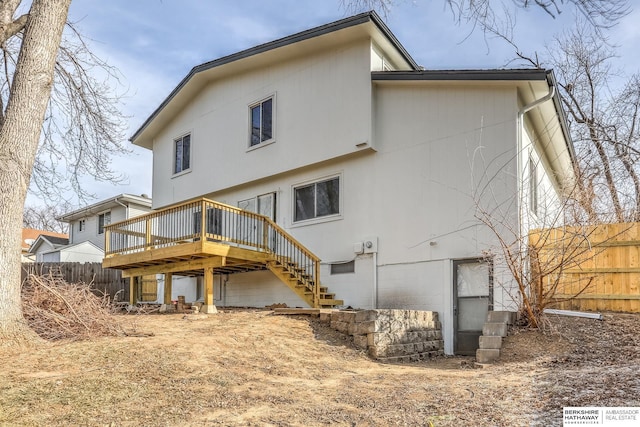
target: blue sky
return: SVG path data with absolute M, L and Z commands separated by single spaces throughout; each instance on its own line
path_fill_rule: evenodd
M 129 117 L 127 135 L 131 135 L 164 99 L 193 66 L 263 43 L 348 16 L 340 0 L 240 0 L 232 1 L 210 0 L 73 0 L 69 16 L 88 38 L 95 53 L 120 70 L 126 95 L 123 106 L 124 113 Z M 464 23 L 457 25 L 443 0 L 398 0 L 386 19 L 387 25 L 418 63 L 428 69 L 484 68 L 504 68 L 514 56 L 513 48 L 500 40 L 488 37 Z M 115 185 L 86 180 L 86 186 L 101 199 L 122 193 L 151 194 L 151 152 L 131 146 L 133 153 L 114 159 L 114 165 L 129 177 L 127 185 Z M 554 20 L 540 10 L 518 11 L 515 37 L 523 51 L 543 50 L 545 45 L 553 36 L 572 24 L 576 17 L 567 5 L 561 16 Z M 635 10 L 611 32 L 611 40 L 620 46 L 619 65 L 626 75 L 640 70 L 637 52 L 640 45 L 640 10 Z

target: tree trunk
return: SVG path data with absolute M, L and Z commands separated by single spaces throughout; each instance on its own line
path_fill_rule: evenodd
M 21 50 L 18 59 L 0 134 L 0 338 L 0 342 L 29 337 L 30 331 L 24 322 L 21 303 L 21 260 L 20 256 L 23 207 L 39 142 L 44 116 L 51 92 L 55 62 L 71 0 L 33 0 L 23 35 Z

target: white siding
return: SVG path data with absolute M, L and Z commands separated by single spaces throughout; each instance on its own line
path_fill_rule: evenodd
M 128 217 L 127 219 L 134 218 L 145 214 L 149 212 L 150 212 L 151 209 L 146 207 L 134 204 L 130 204 L 129 206 Z
M 55 252 L 43 253 L 39 254 L 39 259 L 36 260 L 39 262 L 56 262 L 54 263 L 60 262 L 60 252 L 58 251 L 53 251 Z
M 79 244 L 65 247 L 60 249 L 59 254 L 60 262 L 78 262 L 82 263 L 89 262 L 102 262 L 105 253 L 99 248 L 87 242 L 84 242 Z
M 370 40 L 364 39 L 359 42 L 329 50 L 311 57 L 304 57 L 251 71 L 209 85 L 164 129 L 154 141 L 153 205 L 159 207 L 323 161 L 357 151 L 356 144 L 369 143 L 371 128 Z M 275 94 L 275 143 L 248 151 L 249 129 L 249 105 Z M 174 150 L 173 138 L 191 132 L 191 171 L 172 178 Z

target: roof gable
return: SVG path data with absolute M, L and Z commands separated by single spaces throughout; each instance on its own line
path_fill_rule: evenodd
M 64 233 L 50 232 L 52 231 L 34 229 L 30 228 L 22 228 L 22 249 L 27 252 L 32 245 L 40 235 L 49 236 L 53 236 L 63 238 L 68 238 L 68 235 Z
M 70 239 L 54 236 L 48 236 L 40 234 L 34 242 L 29 249 L 29 253 L 34 253 L 44 244 L 48 245 L 52 250 L 59 248 L 68 244 Z
M 213 79 L 228 74 L 256 66 L 248 63 L 276 60 L 281 56 L 309 55 L 309 50 L 307 44 L 311 42 L 331 46 L 367 34 L 388 53 L 392 53 L 395 60 L 402 64 L 402 68 L 413 70 L 420 68 L 381 19 L 373 10 L 307 30 L 195 66 L 182 80 L 170 94 L 146 120 L 130 139 L 134 144 L 151 149 L 153 137 L 162 127 L 161 123 L 171 119 L 178 108 L 187 103 L 193 93 Z M 269 53 L 268 60 L 260 55 Z

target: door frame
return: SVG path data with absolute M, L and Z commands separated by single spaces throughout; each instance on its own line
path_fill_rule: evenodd
M 488 300 L 488 311 L 492 311 L 494 307 L 494 263 L 492 258 L 474 257 L 470 258 L 452 259 L 452 302 L 453 324 L 453 354 L 463 354 L 457 352 L 458 338 L 458 266 L 463 264 L 478 263 L 486 263 L 488 267 L 489 278 L 488 283 L 489 291 Z

